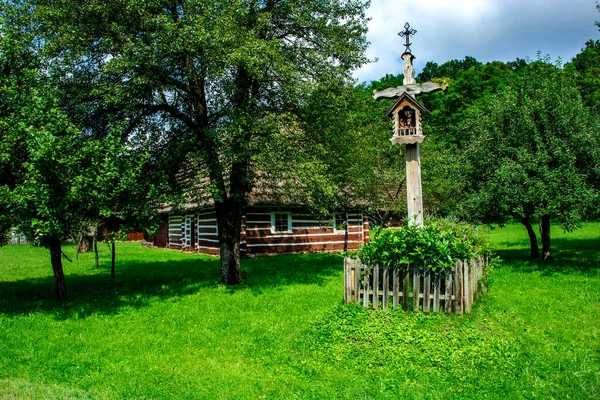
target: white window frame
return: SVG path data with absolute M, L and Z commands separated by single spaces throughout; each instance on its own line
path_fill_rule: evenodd
M 337 225 L 337 221 L 336 221 L 338 216 L 342 216 L 344 214 L 342 213 L 334 213 L 333 217 L 333 221 L 334 233 L 345 233 L 345 229 L 344 228 L 340 229 L 338 229 Z M 348 223 L 348 213 L 345 213 L 345 219 L 347 225 Z
M 292 216 L 291 212 L 271 212 L 270 218 L 271 222 L 270 227 L 270 232 L 273 234 L 291 233 L 292 231 Z M 288 216 L 287 221 L 288 221 L 287 225 L 288 225 L 286 231 L 276 231 L 275 220 L 275 215 L 278 214 L 284 214 Z

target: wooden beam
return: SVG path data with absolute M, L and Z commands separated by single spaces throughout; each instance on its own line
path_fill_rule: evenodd
M 406 170 L 407 178 L 406 182 L 407 198 L 407 213 L 410 220 L 410 224 L 423 225 L 423 208 L 422 195 L 421 174 L 420 157 L 419 150 L 420 144 L 406 144 Z

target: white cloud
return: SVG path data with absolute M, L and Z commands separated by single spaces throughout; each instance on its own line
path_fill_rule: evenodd
M 397 35 L 407 21 L 418 32 L 411 40 L 411 50 L 416 57 L 415 66 L 418 74 L 428 60 L 441 63 L 454 59 L 461 59 L 468 55 L 484 62 L 496 60 L 509 61 L 519 58 L 535 57 L 538 50 L 555 58 L 560 57 L 567 62 L 591 39 L 600 39 L 600 35 L 594 23 L 600 16 L 592 0 L 531 0 L 527 1 L 517 0 L 374 0 L 368 13 L 370 18 L 368 38 L 371 43 L 367 55 L 372 59 L 378 58 L 378 62 L 364 66 L 353 74 L 361 81 L 378 79 L 387 73 L 398 74 L 403 70 L 400 56 L 404 50 L 403 39 Z

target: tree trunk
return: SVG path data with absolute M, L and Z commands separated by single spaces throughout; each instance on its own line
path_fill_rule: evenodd
M 75 258 L 77 262 L 81 246 L 81 243 L 83 235 L 82 234 L 78 234 L 74 236 L 76 248 L 75 251 Z
M 98 247 L 97 242 L 97 234 L 98 233 L 94 232 L 93 242 L 93 246 L 95 254 L 95 268 L 97 269 L 99 265 Z
M 111 248 L 111 253 L 112 257 L 111 264 L 111 278 L 115 278 L 115 258 L 116 254 L 115 249 L 115 242 L 113 239 L 111 242 L 112 247 Z
M 540 227 L 542 244 L 542 258 L 544 261 L 548 261 L 552 259 L 551 253 L 550 224 L 550 219 L 551 221 L 550 215 L 543 215 Z
M 345 229 L 344 235 L 345 233 L 344 240 L 344 255 L 347 255 L 348 245 L 348 222 L 346 218 Z
M 539 258 L 540 255 L 538 246 L 537 239 L 535 232 L 528 218 L 526 218 L 521 220 L 521 223 L 526 227 L 527 231 L 530 241 L 530 257 L 533 258 Z
M 53 237 L 46 238 L 44 242 L 50 253 L 52 267 L 55 280 L 55 285 L 56 299 L 59 301 L 64 301 L 68 299 L 66 287 L 66 283 L 63 270 L 61 244 L 59 237 L 51 236 Z
M 230 285 L 235 285 L 241 283 L 240 248 L 240 237 L 243 203 L 234 199 L 226 199 L 221 202 L 215 202 L 215 208 L 217 220 L 220 246 L 221 276 L 221 282 Z

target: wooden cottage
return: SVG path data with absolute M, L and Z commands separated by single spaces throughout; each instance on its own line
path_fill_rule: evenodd
M 343 250 L 346 236 L 346 224 L 348 228 L 347 249 L 355 249 L 369 240 L 369 219 L 359 206 L 353 211 L 333 214 L 325 217 L 312 214 L 299 200 L 288 198 L 280 185 L 265 183 L 274 181 L 254 176 L 254 186 L 247 199 L 247 206 L 242 215 L 241 236 L 241 253 L 250 256 L 266 254 L 277 254 Z M 155 246 L 192 251 L 214 255 L 219 255 L 218 227 L 214 208 L 205 188 L 208 182 L 201 182 L 196 193 L 196 201 L 190 201 L 176 210 L 169 208 L 163 209 L 163 220 L 152 240 Z
M 346 220 L 348 229 L 348 249 L 357 249 L 361 244 L 369 241 L 369 220 L 363 212 L 357 211 L 346 213 L 339 213 L 326 217 L 315 216 L 302 207 L 285 207 L 261 204 L 247 207 L 242 217 L 241 238 L 241 252 L 248 256 L 266 254 L 296 253 L 344 250 Z M 177 213 L 171 212 L 166 215 L 154 238 L 154 246 L 179 249 L 215 255 L 219 254 L 218 228 L 214 209 L 208 207 Z

